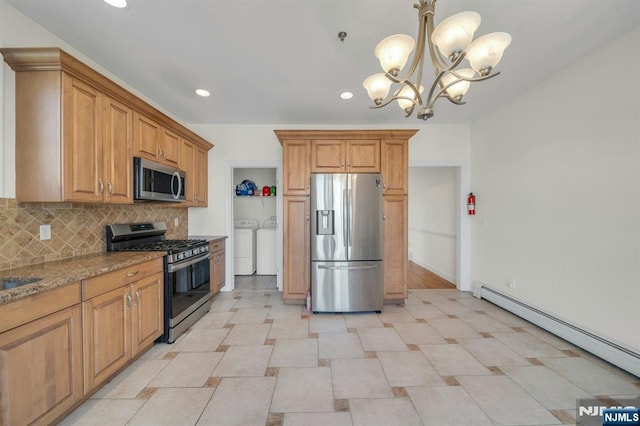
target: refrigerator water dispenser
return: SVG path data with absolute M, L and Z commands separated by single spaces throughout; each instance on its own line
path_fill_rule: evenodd
M 316 235 L 334 235 L 334 210 L 316 210 L 316 222 L 317 224 Z

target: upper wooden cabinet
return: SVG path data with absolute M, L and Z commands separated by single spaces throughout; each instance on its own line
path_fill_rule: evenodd
M 208 152 L 200 147 L 196 147 L 195 154 L 195 170 L 194 179 L 191 179 L 191 183 L 194 187 L 194 206 L 199 207 L 203 207 L 207 206 L 208 202 Z
M 311 140 L 311 173 L 338 173 L 342 172 L 363 173 L 380 173 L 380 140 L 372 140 L 363 139 L 359 140 Z
M 184 170 L 186 174 L 185 203 L 186 207 L 206 207 L 208 202 L 208 151 L 201 148 L 190 141 L 182 139 L 181 144 L 181 149 L 180 160 L 178 165 L 180 169 Z
M 308 140 L 302 139 L 287 139 L 282 141 L 283 151 L 283 168 L 284 182 L 283 195 L 308 195 L 310 190 L 310 144 Z
M 185 190 L 185 204 L 188 206 L 192 206 L 194 201 L 195 187 L 191 181 L 193 176 L 195 175 L 196 169 L 195 161 L 196 161 L 195 145 L 191 142 L 187 140 L 182 140 L 181 155 L 179 166 L 180 169 L 185 171 L 187 179 L 187 182 Z
M 383 191 L 385 195 L 406 195 L 408 191 L 408 141 L 405 139 L 383 139 L 381 142 L 382 164 L 383 184 Z
M 145 158 L 174 167 L 178 167 L 180 159 L 182 145 L 180 137 L 175 133 L 167 129 L 152 119 L 137 112 L 134 115 L 134 156 Z
M 186 139 L 205 152 L 214 147 L 210 143 L 97 72 L 58 48 L 0 48 L 6 62 L 16 73 L 16 199 L 21 202 L 51 202 L 132 203 L 132 188 L 133 156 L 137 155 L 177 167 L 181 156 L 181 139 Z

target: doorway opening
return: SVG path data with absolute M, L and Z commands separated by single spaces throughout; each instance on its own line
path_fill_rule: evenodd
M 409 198 L 408 226 L 409 242 L 409 268 L 408 279 L 410 288 L 456 288 L 463 291 L 470 290 L 467 277 L 468 263 L 466 252 L 468 245 L 468 230 L 464 220 L 462 199 L 467 183 L 466 168 L 460 164 L 427 164 L 411 164 L 409 168 Z
M 282 198 L 279 190 L 280 174 L 280 165 L 257 163 L 239 163 L 230 166 L 228 176 L 229 190 L 228 205 L 230 209 L 227 222 L 230 247 L 229 254 L 231 258 L 229 264 L 235 288 L 249 291 L 264 292 L 281 291 L 282 287 L 282 231 L 281 220 Z

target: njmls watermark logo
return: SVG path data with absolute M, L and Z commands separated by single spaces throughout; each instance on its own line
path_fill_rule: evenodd
M 615 398 L 618 404 L 612 405 L 606 404 L 598 399 L 577 399 L 576 422 L 577 425 L 586 426 L 612 426 L 616 425 L 623 426 L 640 426 L 640 395 L 634 399 L 625 399 Z

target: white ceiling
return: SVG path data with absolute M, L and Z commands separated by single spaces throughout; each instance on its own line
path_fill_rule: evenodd
M 374 111 L 368 108 L 372 104 L 361 84 L 366 76 L 381 71 L 373 50 L 380 39 L 395 33 L 417 34 L 417 15 L 412 0 L 270 0 L 256 1 L 222 0 L 129 0 L 129 7 L 121 10 L 109 7 L 100 0 L 4 0 L 11 5 L 98 63 L 180 121 L 193 124 L 321 124 L 381 125 L 422 124 L 415 117 L 407 118 L 395 104 Z M 509 32 L 513 40 L 498 68 L 503 74 L 489 81 L 474 83 L 466 97 L 467 106 L 455 106 L 442 99 L 435 104 L 435 116 L 427 123 L 465 123 L 481 117 L 483 113 L 526 91 L 587 53 L 599 47 L 640 23 L 640 0 L 439 0 L 436 9 L 436 24 L 453 13 L 475 9 L 483 18 L 476 36 L 496 31 Z M 194 93 L 195 88 L 206 88 L 213 94 L 208 98 L 199 98 Z M 612 75 L 604 76 L 595 85 L 624 74 L 612 66 Z M 355 94 L 353 99 L 344 102 L 338 95 L 347 89 Z M 349 34 L 343 43 L 337 38 L 340 30 Z M 432 70 L 425 66 L 425 76 L 430 78 Z

